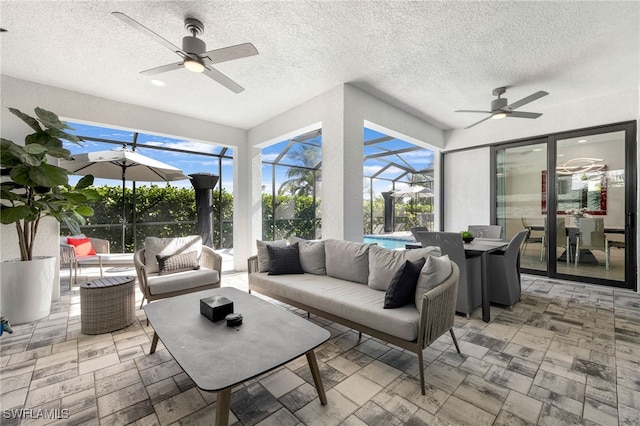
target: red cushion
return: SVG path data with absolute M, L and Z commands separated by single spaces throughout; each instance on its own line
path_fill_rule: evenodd
M 67 238 L 67 243 L 74 246 L 76 256 L 96 255 L 96 252 L 92 246 L 91 242 L 89 238 Z

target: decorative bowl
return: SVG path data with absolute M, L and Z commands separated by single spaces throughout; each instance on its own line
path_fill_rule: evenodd
M 463 241 L 466 243 L 471 243 L 474 239 L 474 237 L 472 236 L 470 237 L 463 237 Z

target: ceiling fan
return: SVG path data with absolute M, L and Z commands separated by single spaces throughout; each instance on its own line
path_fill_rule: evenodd
M 112 12 L 112 15 L 141 32 L 146 34 L 181 57 L 182 61 L 142 71 L 141 74 L 150 76 L 169 71 L 184 68 L 194 72 L 204 73 L 208 77 L 214 80 L 228 89 L 236 93 L 242 92 L 244 88 L 210 65 L 255 55 L 259 52 L 252 43 L 245 43 L 213 50 L 207 52 L 205 42 L 196 37 L 204 33 L 204 24 L 195 18 L 186 18 L 184 22 L 185 28 L 192 34 L 182 39 L 182 49 L 176 46 L 162 37 L 125 14 L 120 12 Z
M 458 110 L 454 112 L 460 112 L 483 113 L 490 114 L 489 116 L 479 121 L 472 124 L 465 128 L 466 129 L 470 128 L 490 118 L 499 119 L 507 117 L 535 119 L 541 116 L 542 113 L 523 112 L 515 111 L 514 110 L 524 105 L 534 101 L 549 94 L 544 91 L 539 91 L 509 105 L 507 98 L 501 98 L 500 96 L 506 92 L 506 87 L 500 87 L 493 90 L 492 94 L 498 97 L 491 102 L 491 111 L 475 110 Z

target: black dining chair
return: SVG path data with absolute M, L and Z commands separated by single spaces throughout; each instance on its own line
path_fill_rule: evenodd
M 512 239 L 504 251 L 497 251 L 489 254 L 487 264 L 489 281 L 488 285 L 490 302 L 511 307 L 520 300 L 521 292 L 521 283 L 519 267 L 519 262 L 520 250 L 523 243 L 529 232 L 525 229 L 518 232 Z

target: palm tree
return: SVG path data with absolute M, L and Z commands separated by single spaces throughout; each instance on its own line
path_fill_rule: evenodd
M 287 180 L 281 184 L 278 190 L 278 194 L 291 193 L 292 195 L 305 196 L 310 196 L 314 194 L 315 182 L 320 180 L 320 170 L 316 170 L 321 158 L 321 150 L 318 146 L 307 144 L 301 144 L 298 148 L 289 154 L 289 158 L 301 165 L 290 167 L 287 173 Z

